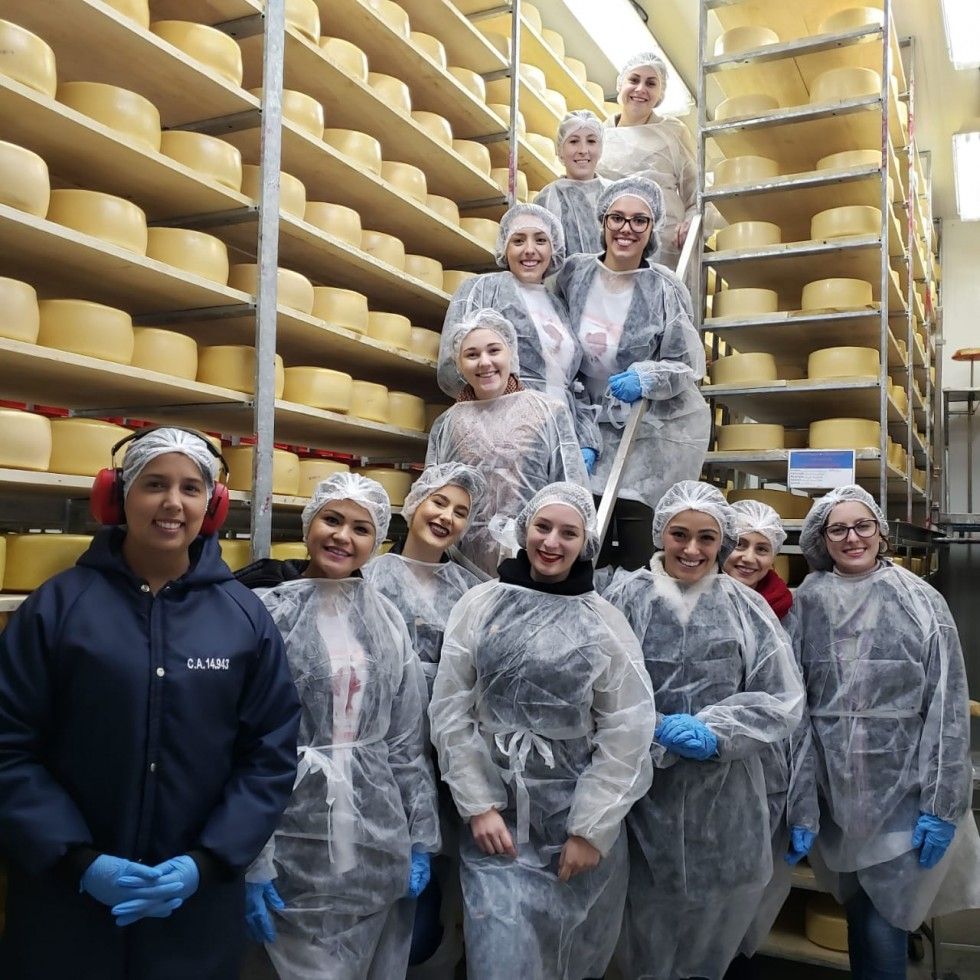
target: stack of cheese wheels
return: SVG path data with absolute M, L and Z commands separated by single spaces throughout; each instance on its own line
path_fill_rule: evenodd
M 411 116 L 419 126 L 430 138 L 446 147 L 451 149 L 453 136 L 451 125 L 448 119 L 435 113 L 413 109 Z
M 55 97 L 57 86 L 57 74 L 55 54 L 49 45 L 39 37 L 21 26 L 6 20 L 0 20 L 0 74 L 14 79 L 22 84 L 51 98 Z
M 422 205 L 426 205 L 427 187 L 425 173 L 419 167 L 396 161 L 383 160 L 381 167 L 381 177 L 398 190 L 399 195 L 413 200 Z
M 307 205 L 306 188 L 302 181 L 290 174 L 280 170 L 279 210 L 303 220 Z M 261 170 L 260 166 L 247 164 L 242 167 L 241 191 L 244 195 L 257 202 L 261 195 Z
M 38 217 L 44 217 L 48 211 L 51 191 L 47 165 L 39 155 L 15 144 L 0 141 L 0 203 Z
M 58 573 L 73 566 L 91 543 L 92 537 L 88 535 L 49 533 L 11 534 L 6 536 L 6 558 L 3 582 L 4 592 L 30 592 Z
M 297 495 L 303 497 L 311 497 L 317 485 L 324 480 L 337 473 L 347 473 L 351 471 L 348 464 L 333 460 L 312 458 L 300 459 Z
M 837 904 L 830 895 L 820 894 L 811 894 L 807 899 L 805 910 L 805 935 L 812 943 L 825 948 L 840 951 L 848 951 L 847 922 L 843 908 Z
M 402 428 L 425 432 L 425 404 L 424 399 L 406 392 L 389 391 L 389 423 Z
M 879 447 L 881 430 L 879 421 L 857 418 L 832 418 L 813 422 L 810 426 L 808 442 L 811 449 L 875 449 Z
M 371 311 L 368 316 L 368 336 L 384 344 L 408 352 L 411 346 L 411 321 L 406 317 L 400 314 Z
M 742 500 L 754 500 L 769 505 L 778 513 L 781 518 L 789 520 L 804 518 L 809 511 L 812 504 L 811 498 L 783 490 L 759 488 L 755 489 L 730 490 L 728 494 L 728 500 L 732 503 Z
M 354 209 L 341 205 L 319 201 L 306 203 L 303 217 L 306 222 L 353 247 L 358 249 L 362 248 L 362 228 L 359 213 Z
M 721 187 L 768 180 L 779 175 L 779 165 L 776 160 L 766 157 L 751 155 L 741 155 L 726 158 L 715 164 L 714 173 L 714 186 Z
M 228 465 L 228 488 L 232 490 L 251 491 L 253 484 L 253 474 L 255 447 L 250 444 L 223 449 L 223 453 Z M 299 457 L 294 453 L 279 449 L 273 449 L 272 493 L 293 496 L 297 495 L 299 475 Z
M 242 345 L 219 345 L 199 348 L 197 378 L 199 382 L 254 395 L 256 365 L 254 348 Z M 282 398 L 285 381 L 283 361 L 278 353 L 275 357 L 275 398 Z
M 718 385 L 741 385 L 764 384 L 778 380 L 775 358 L 770 353 L 755 353 L 735 354 L 719 358 L 714 361 L 711 368 L 712 383 Z
M 155 152 L 160 150 L 161 140 L 161 128 L 160 115 L 155 105 L 143 96 L 121 87 L 95 82 L 74 81 L 62 83 L 57 90 L 58 101 L 114 130 L 123 136 Z
M 404 271 L 415 278 L 420 280 L 437 289 L 441 289 L 443 280 L 443 265 L 436 260 L 426 256 L 413 254 L 407 254 L 405 260 Z
M 469 271 L 455 270 L 445 270 L 443 276 L 443 290 L 449 294 L 453 294 L 464 283 L 473 277 L 477 274 Z
M 273 543 L 270 548 L 270 557 L 279 561 L 300 560 L 306 560 L 309 556 L 309 552 L 304 542 L 300 541 L 284 541 Z
M 381 484 L 387 493 L 392 506 L 399 507 L 403 504 L 412 482 L 412 476 L 410 472 L 389 467 L 359 467 L 354 471 L 367 478 L 372 479 Z
M 458 207 L 451 199 L 438 195 L 427 194 L 426 201 L 426 206 L 435 213 L 451 224 L 459 226 L 460 215 Z
M 251 557 L 251 538 L 220 538 L 219 543 L 221 557 L 233 572 L 250 563 Z
M 56 418 L 51 421 L 51 452 L 49 469 L 54 472 L 94 477 L 102 468 L 112 465 L 111 449 L 114 445 L 132 432 L 128 429 L 102 420 L 79 418 Z
M 198 351 L 196 340 L 181 333 L 153 327 L 135 327 L 133 331 L 134 339 L 131 366 L 145 370 L 154 371 L 191 381 L 197 379 Z
M 730 97 L 719 103 L 715 111 L 714 117 L 715 121 L 725 121 L 740 118 L 753 117 L 779 108 L 778 99 L 766 93 L 747 93 Z
M 802 288 L 801 307 L 802 311 L 826 310 L 841 311 L 864 308 L 871 305 L 873 295 L 872 284 L 864 280 L 845 278 L 831 278 L 818 280 L 808 283 Z
M 491 219 L 471 217 L 464 217 L 460 219 L 460 228 L 479 242 L 490 251 L 494 251 L 499 230 L 499 223 Z
M 816 240 L 830 240 L 859 235 L 879 234 L 881 223 L 881 212 L 879 208 L 863 205 L 855 205 L 831 208 L 820 212 L 811 219 L 811 239 Z
M 879 94 L 881 90 L 881 75 L 872 69 L 864 68 L 847 67 L 827 70 L 816 76 L 810 89 L 810 104 L 846 101 Z
M 408 117 L 411 112 L 411 95 L 408 85 L 400 79 L 387 74 L 369 71 L 368 84 L 378 98 L 390 108 Z
M 148 228 L 147 257 L 201 277 L 221 285 L 227 285 L 230 268 L 227 249 L 224 243 L 215 236 L 200 231 L 165 227 Z
M 381 146 L 378 140 L 362 132 L 348 129 L 326 128 L 323 133 L 323 141 L 354 162 L 356 166 L 376 175 L 380 175 L 382 162 Z
M 778 297 L 775 290 L 747 287 L 736 289 L 723 289 L 713 296 L 713 314 L 715 318 L 730 317 L 746 317 L 776 313 L 778 305 Z
M 479 102 L 486 102 L 486 86 L 482 76 L 470 69 L 457 66 L 448 66 L 447 71 L 449 75 L 453 76 L 468 93 Z
M 373 382 L 354 380 L 352 388 L 350 415 L 360 418 L 381 423 L 388 423 L 390 418 L 389 405 L 389 394 L 386 386 Z
M 47 216 L 49 220 L 142 255 L 146 252 L 148 233 L 145 213 L 133 203 L 120 197 L 93 191 L 73 189 L 58 189 L 51 192 Z
M 287 401 L 296 402 L 313 407 L 334 412 L 347 413 L 351 406 L 353 378 L 346 373 L 316 366 L 296 366 L 287 368 L 284 372 L 285 377 L 283 398 Z
M 313 316 L 333 325 L 361 334 L 367 334 L 369 310 L 367 297 L 356 291 L 335 287 L 315 286 L 314 291 L 314 299 Z
M 69 299 L 39 300 L 39 328 L 37 342 L 41 345 L 127 365 L 131 362 L 134 345 L 134 336 L 131 315 L 124 311 L 85 300 Z
M 843 346 L 822 349 L 811 353 L 808 358 L 807 377 L 812 380 L 842 378 L 876 378 L 879 373 L 879 355 L 877 349 L 864 347 L 849 347 Z
M 333 64 L 346 74 L 357 79 L 365 85 L 368 81 L 369 70 L 367 56 L 364 51 L 349 41 L 334 37 L 324 36 L 319 39 L 319 47 L 322 54 Z
M 384 262 L 400 271 L 404 271 L 406 251 L 403 242 L 396 237 L 389 234 L 365 229 L 362 233 L 362 249 L 379 261 Z
M 454 152 L 465 159 L 468 163 L 485 176 L 489 176 L 492 168 L 490 153 L 486 146 L 471 140 L 453 139 L 452 146 Z
M 730 29 L 722 33 L 716 40 L 714 47 L 714 57 L 721 57 L 779 43 L 779 37 L 776 32 L 764 27 L 748 25 Z
M 46 417 L 24 411 L 0 407 L 0 467 L 25 470 L 44 471 L 49 468 L 52 444 L 52 438 L 50 421 Z
M 211 71 L 216 73 L 237 87 L 242 84 L 243 72 L 242 55 L 237 43 L 231 36 L 207 25 L 177 20 L 162 20 L 150 23 L 150 30 L 159 37 L 168 42 Z
M 422 328 L 411 327 L 410 351 L 414 354 L 432 361 L 437 360 L 442 335 L 434 331 Z
M 277 302 L 279 306 L 295 309 L 307 315 L 312 314 L 315 298 L 314 287 L 310 280 L 295 271 L 279 268 L 277 272 Z M 257 289 L 258 267 L 256 263 L 243 263 L 230 266 L 228 284 L 231 288 L 238 289 L 254 295 Z
M 37 296 L 34 287 L 25 282 L 0 276 L 0 308 L 5 312 L 0 319 L 0 337 L 17 340 L 27 343 L 36 343 L 39 331 L 39 312 Z
M 199 174 L 215 181 L 237 192 L 242 189 L 243 167 L 240 149 L 219 138 L 205 134 L 175 130 L 169 130 L 161 134 L 160 152 Z
M 782 425 L 758 423 L 734 423 L 717 427 L 718 449 L 722 451 L 760 451 L 784 448 L 784 429 Z
M 734 222 L 718 232 L 716 242 L 719 251 L 760 248 L 781 243 L 781 228 L 772 222 L 754 221 Z
M 445 404 L 437 403 L 426 403 L 425 408 L 425 427 L 426 431 L 430 431 L 436 419 L 446 411 L 450 406 Z

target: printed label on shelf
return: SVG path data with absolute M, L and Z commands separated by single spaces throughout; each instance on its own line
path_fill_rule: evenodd
M 831 489 L 853 484 L 855 480 L 855 461 L 856 455 L 854 450 L 821 450 L 802 449 L 789 451 L 787 486 L 791 489 Z

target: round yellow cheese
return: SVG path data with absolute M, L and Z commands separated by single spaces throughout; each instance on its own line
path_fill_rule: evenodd
M 370 0 L 370 5 L 376 9 L 379 17 L 388 27 L 404 39 L 408 41 L 410 34 L 410 24 L 408 15 L 405 10 L 392 0 Z
M 324 480 L 337 473 L 350 473 L 350 468 L 348 464 L 333 460 L 312 458 L 300 459 L 297 495 L 303 497 L 311 497 L 317 485 Z
M 231 570 L 235 571 L 249 564 L 251 557 L 251 538 L 219 538 L 219 546 L 222 558 Z
M 191 381 L 196 380 L 198 354 L 196 341 L 192 338 L 177 332 L 151 327 L 135 327 L 133 331 L 134 339 L 131 366 L 146 370 L 154 371 Z
M 436 419 L 446 411 L 450 406 L 445 404 L 437 403 L 426 403 L 425 409 L 426 419 L 425 431 L 430 431 Z
M 368 336 L 380 342 L 397 348 L 408 352 L 411 342 L 411 321 L 403 315 L 383 312 L 371 311 L 368 316 Z
M 368 84 L 380 100 L 388 107 L 404 115 L 409 115 L 411 111 L 411 94 L 407 84 L 394 76 L 377 72 L 369 72 Z
M 835 153 L 820 158 L 816 164 L 816 170 L 838 170 L 869 166 L 881 167 L 882 161 L 882 155 L 880 150 L 867 149 L 869 150 L 852 150 Z
M 346 40 L 333 37 L 321 37 L 318 42 L 322 54 L 333 64 L 346 74 L 367 85 L 369 72 L 367 56 L 361 48 Z
M 147 29 L 150 23 L 150 15 L 149 0 L 104 0 L 109 6 L 133 20 L 142 28 Z
M 564 57 L 565 48 L 563 36 L 557 31 L 546 28 L 541 29 L 542 38 L 558 60 L 562 60 Z
M 202 383 L 253 394 L 255 389 L 255 375 L 256 369 L 254 348 L 242 345 L 217 345 L 198 348 L 198 363 L 197 380 Z M 278 353 L 275 357 L 275 397 L 282 398 L 284 385 L 284 370 L 282 358 Z
M 404 271 L 405 259 L 405 250 L 403 242 L 394 236 L 371 230 L 363 230 L 362 235 L 362 249 L 373 257 L 394 267 L 400 271 Z
M 752 489 L 732 490 L 728 492 L 728 499 L 731 504 L 741 500 L 754 500 L 766 504 L 776 510 L 780 517 L 786 520 L 803 519 L 812 505 L 811 498 L 792 493 L 788 491 L 758 488 Z
M 579 83 L 584 85 L 588 80 L 588 73 L 586 64 L 580 60 L 566 55 L 563 59 L 566 66 Z
M 279 267 L 277 271 L 277 305 L 297 310 L 308 315 L 312 313 L 314 304 L 314 288 L 310 280 L 297 272 Z M 230 266 L 228 284 L 231 288 L 238 289 L 254 295 L 257 287 L 258 267 L 256 263 L 243 263 Z
M 238 148 L 219 138 L 204 134 L 174 130 L 161 133 L 160 152 L 199 174 L 209 178 L 237 192 L 241 190 L 243 175 L 243 168 L 241 154 Z
M 515 185 L 516 197 L 518 202 L 526 202 L 529 197 L 529 189 L 527 177 L 524 171 L 518 170 L 515 175 Z M 500 189 L 502 193 L 507 194 L 509 187 L 509 169 L 506 167 L 492 169 L 490 176 Z
M 727 317 L 744 317 L 770 314 L 776 312 L 778 305 L 778 296 L 774 290 L 755 288 L 740 288 L 736 289 L 724 289 L 715 294 L 713 301 L 714 318 Z
M 872 69 L 848 67 L 831 69 L 820 74 L 814 79 L 810 92 L 810 104 L 844 101 L 879 94 L 881 90 L 881 75 Z
M 51 419 L 51 452 L 49 466 L 50 472 L 89 476 L 95 476 L 99 470 L 112 464 L 111 448 L 132 431 L 116 424 L 95 419 L 69 418 Z
M 51 192 L 47 216 L 49 220 L 110 243 L 145 256 L 148 235 L 145 213 L 133 203 L 120 197 L 92 191 L 71 189 L 56 189 Z
M 85 300 L 71 299 L 39 300 L 39 328 L 37 341 L 40 345 L 122 364 L 130 365 L 134 344 L 134 336 L 131 316 L 127 312 Z
M 748 93 L 728 98 L 719 103 L 715 111 L 714 117 L 715 121 L 724 121 L 746 117 L 753 117 L 778 108 L 779 104 L 776 98 L 766 93 Z
M 509 62 L 511 61 L 511 38 L 509 32 L 506 35 L 499 32 L 485 29 L 479 21 L 476 25 L 489 43 Z
M 530 3 L 522 2 L 521 7 L 521 13 L 523 17 L 534 30 L 539 33 L 543 30 L 543 23 L 541 14 L 538 8 Z
M 748 155 L 725 158 L 715 165 L 714 174 L 714 186 L 719 187 L 767 180 L 780 174 L 777 162 L 770 158 Z
M 0 20 L 0 73 L 50 97 L 55 98 L 57 86 L 57 75 L 55 54 L 50 46 L 38 36 L 19 25 L 6 20 Z
M 451 199 L 437 195 L 427 194 L 426 200 L 426 204 L 429 209 L 443 218 L 452 224 L 458 226 L 460 215 L 458 207 Z
M 0 467 L 27 470 L 43 471 L 49 468 L 52 443 L 50 420 L 43 416 L 20 410 L 0 408 Z
M 526 83 L 534 89 L 543 94 L 547 88 L 547 79 L 544 71 L 540 68 L 532 64 L 522 62 L 519 69 L 520 74 Z
M 481 102 L 486 102 L 486 86 L 484 80 L 478 73 L 466 68 L 455 66 L 449 66 L 447 70 L 474 98 Z
M 389 391 L 389 410 L 390 424 L 403 428 L 419 431 L 425 431 L 425 404 L 424 399 L 406 392 Z
M 760 248 L 781 243 L 781 230 L 779 226 L 770 222 L 758 221 L 744 221 L 731 224 L 717 232 L 717 250 L 730 250 Z
M 735 423 L 717 427 L 717 439 L 718 449 L 722 451 L 760 451 L 784 448 L 784 429 L 782 425 L 755 423 Z
M 595 102 L 600 103 L 605 103 L 605 93 L 601 84 L 591 81 L 586 81 L 583 86 Z
M 777 380 L 777 369 L 773 354 L 761 353 L 734 354 L 716 359 L 711 366 L 711 376 L 713 384 L 742 384 L 765 383 Z
M 16 340 L 31 344 L 36 343 L 39 330 L 39 312 L 36 292 L 33 286 L 15 279 L 0 277 L 0 307 L 3 311 L 3 315 L 0 319 L 0 337 Z
M 477 274 L 469 271 L 453 270 L 445 270 L 443 274 L 443 290 L 448 293 L 453 294 L 462 284 Z
M 487 108 L 499 117 L 502 121 L 505 128 L 509 129 L 511 118 L 511 110 L 509 105 L 502 103 L 488 103 Z M 519 136 L 527 138 L 529 136 L 524 114 L 518 110 L 517 123 L 517 131 Z
M 495 248 L 499 230 L 499 223 L 491 219 L 461 217 L 460 226 L 462 230 L 470 235 L 492 252 Z
M 294 124 L 298 128 L 317 140 L 324 139 L 324 112 L 322 104 L 307 94 L 296 90 L 284 89 L 282 93 L 282 110 L 283 118 Z M 263 96 L 263 88 L 250 88 L 250 93 L 261 100 Z
M 388 423 L 389 417 L 388 390 L 386 386 L 371 382 L 355 380 L 353 384 L 350 415 L 382 423 Z
M 441 289 L 443 280 L 443 268 L 441 263 L 436 260 L 426 256 L 411 254 L 406 254 L 404 272 L 428 284 L 437 289 Z
M 0 141 L 0 203 L 39 217 L 45 217 L 49 207 L 50 197 L 50 183 L 47 165 L 39 155 L 15 144 Z
M 888 461 L 891 466 L 897 469 L 904 471 L 906 467 L 907 453 L 905 449 L 900 443 L 889 439 L 888 456 Z
M 489 176 L 491 169 L 491 160 L 489 150 L 485 145 L 469 140 L 453 139 L 452 146 L 454 151 L 484 175 Z
M 3 590 L 13 592 L 30 592 L 58 573 L 72 567 L 91 544 L 92 536 L 84 535 L 53 533 L 34 533 L 30 534 L 10 534 L 6 536 L 6 559 L 3 583 Z
M 554 141 L 551 137 L 542 134 L 534 133 L 527 133 L 527 141 L 545 160 L 550 161 L 554 160 L 556 156 L 556 149 Z
M 227 249 L 224 243 L 215 236 L 202 232 L 177 228 L 153 227 L 148 230 L 147 257 L 223 285 L 227 284 L 229 272 L 229 262 Z
M 562 93 L 554 89 L 546 88 L 542 94 L 544 100 L 559 119 L 563 118 L 568 112 L 568 106 L 567 101 Z
M 351 402 L 353 378 L 348 374 L 330 369 L 312 366 L 298 366 L 285 369 L 284 399 L 317 408 L 342 413 L 349 412 Z
M 354 471 L 365 477 L 376 481 L 384 488 L 392 505 L 398 507 L 403 504 L 412 482 L 412 476 L 410 472 L 387 467 L 359 467 Z
M 808 443 L 811 449 L 878 449 L 880 438 L 880 422 L 867 419 L 853 418 L 832 418 L 813 422 L 810 426 Z
M 230 490 L 251 491 L 253 487 L 253 474 L 255 447 L 251 445 L 241 445 L 236 447 L 224 448 L 223 454 L 228 464 L 228 476 L 227 485 Z M 299 472 L 299 458 L 295 453 L 273 448 L 272 489 L 273 494 L 297 495 Z
M 439 333 L 424 328 L 412 327 L 411 331 L 410 352 L 433 361 L 437 361 L 441 337 Z
M 315 0 L 285 0 L 285 19 L 287 26 L 292 28 L 315 44 L 319 41 L 321 25 L 319 10 Z
M 336 238 L 360 250 L 362 243 L 362 230 L 359 212 L 345 206 L 324 202 L 307 202 L 303 216 L 305 221 Z
M 812 380 L 834 378 L 879 377 L 879 352 L 873 348 L 850 346 L 839 346 L 814 351 L 808 356 L 807 377 Z
M 805 311 L 820 310 L 840 310 L 857 309 L 872 305 L 872 285 L 868 281 L 845 278 L 829 278 L 808 283 L 802 288 L 801 309 Z
M 830 895 L 820 894 L 812 894 L 807 899 L 805 910 L 805 920 L 804 929 L 806 937 L 814 944 L 833 950 L 848 951 L 847 924 L 845 912 Z
M 403 196 L 410 198 L 421 204 L 426 204 L 427 189 L 425 173 L 418 167 L 400 162 L 383 160 L 381 167 L 381 177 L 394 187 Z
M 811 219 L 811 238 L 815 240 L 828 240 L 857 235 L 879 234 L 881 227 L 881 212 L 879 208 L 861 205 L 830 208 L 818 213 Z
M 909 405 L 907 391 L 903 386 L 895 384 L 889 385 L 889 394 L 891 399 L 895 404 L 903 416 L 907 414 Z
M 273 543 L 270 548 L 270 557 L 280 561 L 299 560 L 303 560 L 308 559 L 309 555 L 306 545 L 301 541 L 286 541 Z
M 333 325 L 361 334 L 366 334 L 368 326 L 368 302 L 366 296 L 356 291 L 335 287 L 315 286 L 314 291 L 314 306 L 312 315 Z
M 410 115 L 426 133 L 435 141 L 451 149 L 453 136 L 450 121 L 443 116 L 430 112 L 418 110 L 413 110 Z
M 279 178 L 280 185 L 279 202 L 280 211 L 294 216 L 304 220 L 307 203 L 305 186 L 302 181 L 290 174 L 280 171 Z M 243 165 L 242 170 L 241 192 L 246 196 L 257 202 L 261 194 L 261 168 L 257 165 Z
M 448 67 L 446 49 L 440 40 L 429 34 L 411 30 L 409 39 L 414 46 L 423 52 L 444 72 Z
M 780 39 L 776 32 L 766 27 L 747 25 L 726 30 L 717 38 L 714 47 L 714 57 L 726 56 L 767 46 L 778 44 Z
M 884 15 L 883 10 L 865 6 L 843 9 L 825 19 L 820 25 L 817 31 L 818 34 L 832 33 L 843 33 L 871 25 L 884 25 Z
M 154 104 L 139 94 L 120 87 L 99 83 L 74 81 L 58 85 L 57 96 L 59 102 L 95 120 L 153 151 L 159 151 L 161 143 L 161 126 L 159 112 Z
M 323 134 L 323 139 L 326 143 L 361 167 L 376 175 L 380 175 L 382 162 L 381 146 L 378 140 L 362 132 L 344 129 L 326 128 Z
M 243 76 L 243 65 L 241 52 L 237 43 L 232 37 L 215 28 L 202 24 L 176 20 L 162 20 L 151 23 L 149 30 L 234 85 L 241 86 Z

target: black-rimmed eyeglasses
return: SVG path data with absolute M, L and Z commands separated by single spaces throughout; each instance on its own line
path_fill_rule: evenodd
M 640 214 L 636 214 L 628 217 L 622 213 L 616 212 L 610 212 L 604 215 L 604 223 L 610 230 L 615 231 L 622 229 L 624 225 L 628 224 L 631 230 L 638 234 L 642 234 L 650 227 L 652 219 L 648 215 Z
M 872 538 L 879 529 L 878 521 L 870 519 L 864 519 L 852 525 L 837 523 L 828 525 L 822 530 L 828 540 L 838 543 L 845 540 L 852 529 L 859 538 Z

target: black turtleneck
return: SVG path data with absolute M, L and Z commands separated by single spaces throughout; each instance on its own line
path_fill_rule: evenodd
M 567 578 L 561 582 L 549 583 L 539 582 L 532 578 L 530 561 L 527 552 L 522 549 L 515 558 L 503 560 L 498 569 L 499 578 L 502 583 L 516 585 L 544 593 L 569 596 L 583 595 L 594 590 L 593 579 L 593 563 L 587 560 L 579 560 L 574 563 Z

